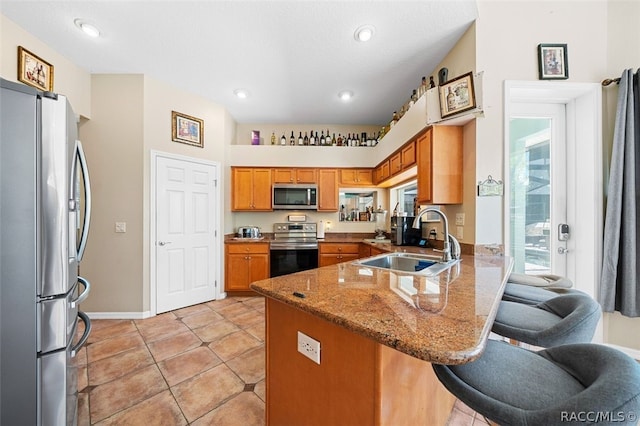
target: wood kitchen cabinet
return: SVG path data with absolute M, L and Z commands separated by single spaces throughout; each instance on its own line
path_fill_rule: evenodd
M 318 169 L 318 211 L 338 211 L 338 169 Z
M 416 145 L 415 141 L 410 141 L 404 145 L 401 149 L 392 155 L 389 160 L 390 174 L 392 176 L 405 170 L 415 165 L 416 161 Z
M 383 253 L 387 253 L 388 252 L 372 245 L 364 243 L 360 243 L 360 247 L 359 254 L 360 258 L 364 258 L 374 256 L 376 256 Z
M 313 168 L 277 168 L 273 170 L 273 183 L 317 183 L 317 169 Z
M 272 211 L 271 191 L 272 185 L 271 169 L 267 168 L 255 168 L 231 167 L 231 189 L 232 211 Z
M 387 253 L 387 251 L 385 250 L 380 249 L 376 247 L 371 247 L 370 250 L 370 256 L 376 256 L 380 254 Z
M 419 204 L 459 204 L 463 202 L 462 174 L 463 170 L 463 143 L 462 126 L 434 126 L 427 129 L 423 134 L 419 135 L 416 141 L 418 157 L 417 178 L 417 196 Z
M 340 169 L 340 186 L 373 186 L 373 169 L 368 168 L 366 169 Z
M 374 173 L 374 182 L 376 185 L 386 180 L 391 176 L 390 169 L 390 163 L 389 159 L 386 159 L 375 168 Z
M 321 267 L 354 260 L 360 258 L 360 243 L 329 243 L 321 242 L 319 245 L 319 266 Z
M 269 243 L 230 243 L 225 245 L 225 290 L 227 293 L 242 292 L 249 292 L 253 293 L 249 286 L 252 282 L 264 279 L 269 278 L 270 274 L 269 249 Z

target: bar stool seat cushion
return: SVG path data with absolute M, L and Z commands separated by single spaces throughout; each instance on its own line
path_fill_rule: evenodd
M 534 275 L 530 275 L 518 273 L 511 273 L 507 281 L 510 283 L 521 284 L 534 287 L 553 288 L 571 288 L 573 285 L 572 281 L 565 277 L 557 275 L 550 274 Z
M 616 416 L 611 423 L 599 421 L 598 425 L 613 424 L 637 424 L 632 414 L 640 414 L 640 365 L 623 353 L 609 347 L 593 344 L 578 344 L 564 345 L 535 352 L 500 341 L 489 340 L 484 353 L 479 359 L 467 364 L 452 366 L 434 364 L 433 368 L 439 380 L 451 393 L 477 412 L 502 425 L 552 425 L 585 424 L 576 417 L 588 413 L 611 413 Z
M 600 305 L 593 299 L 585 294 L 568 294 L 558 296 L 536 305 L 529 305 L 501 300 L 496 316 L 492 331 L 502 336 L 522 342 L 541 347 L 548 347 L 571 343 L 586 343 L 591 341 L 600 316 Z
M 502 298 L 502 300 L 526 304 L 533 305 L 541 303 L 563 294 L 585 294 L 577 290 L 573 289 L 561 288 L 545 289 L 547 288 L 534 287 L 523 284 L 519 284 L 507 282 L 505 288 Z

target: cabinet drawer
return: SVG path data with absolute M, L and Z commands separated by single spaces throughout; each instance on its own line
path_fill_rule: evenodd
M 230 243 L 226 245 L 227 253 L 232 254 L 245 254 L 249 253 L 260 254 L 269 254 L 269 243 L 248 243 L 240 244 L 234 243 Z
M 333 265 L 340 263 L 352 261 L 357 260 L 360 256 L 356 254 L 321 254 L 319 257 L 319 267 Z
M 320 254 L 359 254 L 359 243 L 319 243 L 319 250 Z

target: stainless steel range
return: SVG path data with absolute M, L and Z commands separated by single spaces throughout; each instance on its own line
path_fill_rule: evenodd
M 317 223 L 312 223 L 289 222 L 287 223 L 278 223 L 274 224 L 274 237 L 270 244 L 270 265 L 271 277 L 274 277 L 310 269 L 314 269 L 318 267 L 318 256 Z

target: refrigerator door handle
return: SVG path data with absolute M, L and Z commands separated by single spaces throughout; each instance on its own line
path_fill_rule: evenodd
M 83 292 L 78 295 L 78 297 L 71 302 L 71 307 L 74 308 L 84 301 L 88 296 L 90 291 L 90 282 L 86 279 L 82 277 L 78 276 L 77 278 L 78 282 L 84 286 L 84 288 Z
M 91 321 L 87 314 L 81 311 L 78 311 L 78 317 L 84 322 L 85 328 L 83 334 L 77 344 L 71 348 L 70 356 L 73 358 L 77 355 L 77 351 L 85 344 L 91 332 Z
M 88 236 L 91 214 L 91 189 L 87 164 L 83 148 L 81 143 L 78 139 L 76 146 L 76 152 L 79 162 L 82 174 L 84 185 L 84 217 L 82 231 L 79 245 L 77 251 L 77 261 L 81 261 L 85 250 Z

